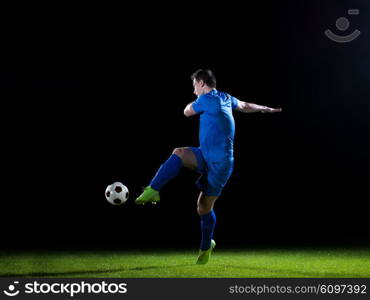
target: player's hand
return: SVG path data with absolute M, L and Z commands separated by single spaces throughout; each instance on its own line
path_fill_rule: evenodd
M 265 109 L 260 112 L 265 113 L 274 113 L 281 112 L 282 110 L 282 108 L 272 108 L 266 107 Z

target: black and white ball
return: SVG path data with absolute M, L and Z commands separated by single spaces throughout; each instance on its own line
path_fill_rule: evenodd
M 108 201 L 109 202 L 114 205 L 120 205 L 126 202 L 129 196 L 129 192 L 127 187 L 120 182 L 116 182 L 106 187 L 105 196 Z

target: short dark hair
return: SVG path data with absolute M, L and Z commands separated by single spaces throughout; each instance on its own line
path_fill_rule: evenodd
M 194 79 L 199 82 L 201 80 L 208 86 L 211 88 L 215 88 L 216 86 L 216 78 L 212 71 L 207 69 L 199 69 L 191 75 L 191 79 L 194 80 Z

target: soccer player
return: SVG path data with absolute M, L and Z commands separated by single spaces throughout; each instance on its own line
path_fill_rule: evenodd
M 194 94 L 198 97 L 195 101 L 188 104 L 184 110 L 184 115 L 188 117 L 198 114 L 200 115 L 200 122 L 199 135 L 200 147 L 193 147 L 175 148 L 168 160 L 161 165 L 153 179 L 140 196 L 135 200 L 135 204 L 144 204 L 149 202 L 155 204 L 160 201 L 159 192 L 168 181 L 177 176 L 183 166 L 201 174 L 196 184 L 201 191 L 197 203 L 197 211 L 201 220 L 201 239 L 199 255 L 197 259 L 197 264 L 206 264 L 216 243 L 212 238 L 216 222 L 216 216 L 213 209 L 215 201 L 220 195 L 233 170 L 233 145 L 235 126 L 232 110 L 248 113 L 256 112 L 267 113 L 281 112 L 282 108 L 274 108 L 241 101 L 226 93 L 216 90 L 216 79 L 212 71 L 200 69 L 190 76 L 193 82 Z

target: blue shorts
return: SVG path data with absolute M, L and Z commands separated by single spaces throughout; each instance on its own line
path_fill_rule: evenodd
M 225 161 L 215 162 L 210 162 L 206 161 L 204 157 L 200 148 L 196 147 L 190 147 L 194 154 L 196 158 L 197 162 L 197 167 L 196 171 L 201 174 L 196 183 L 199 189 L 207 196 L 219 196 L 232 173 L 233 169 L 233 158 Z

